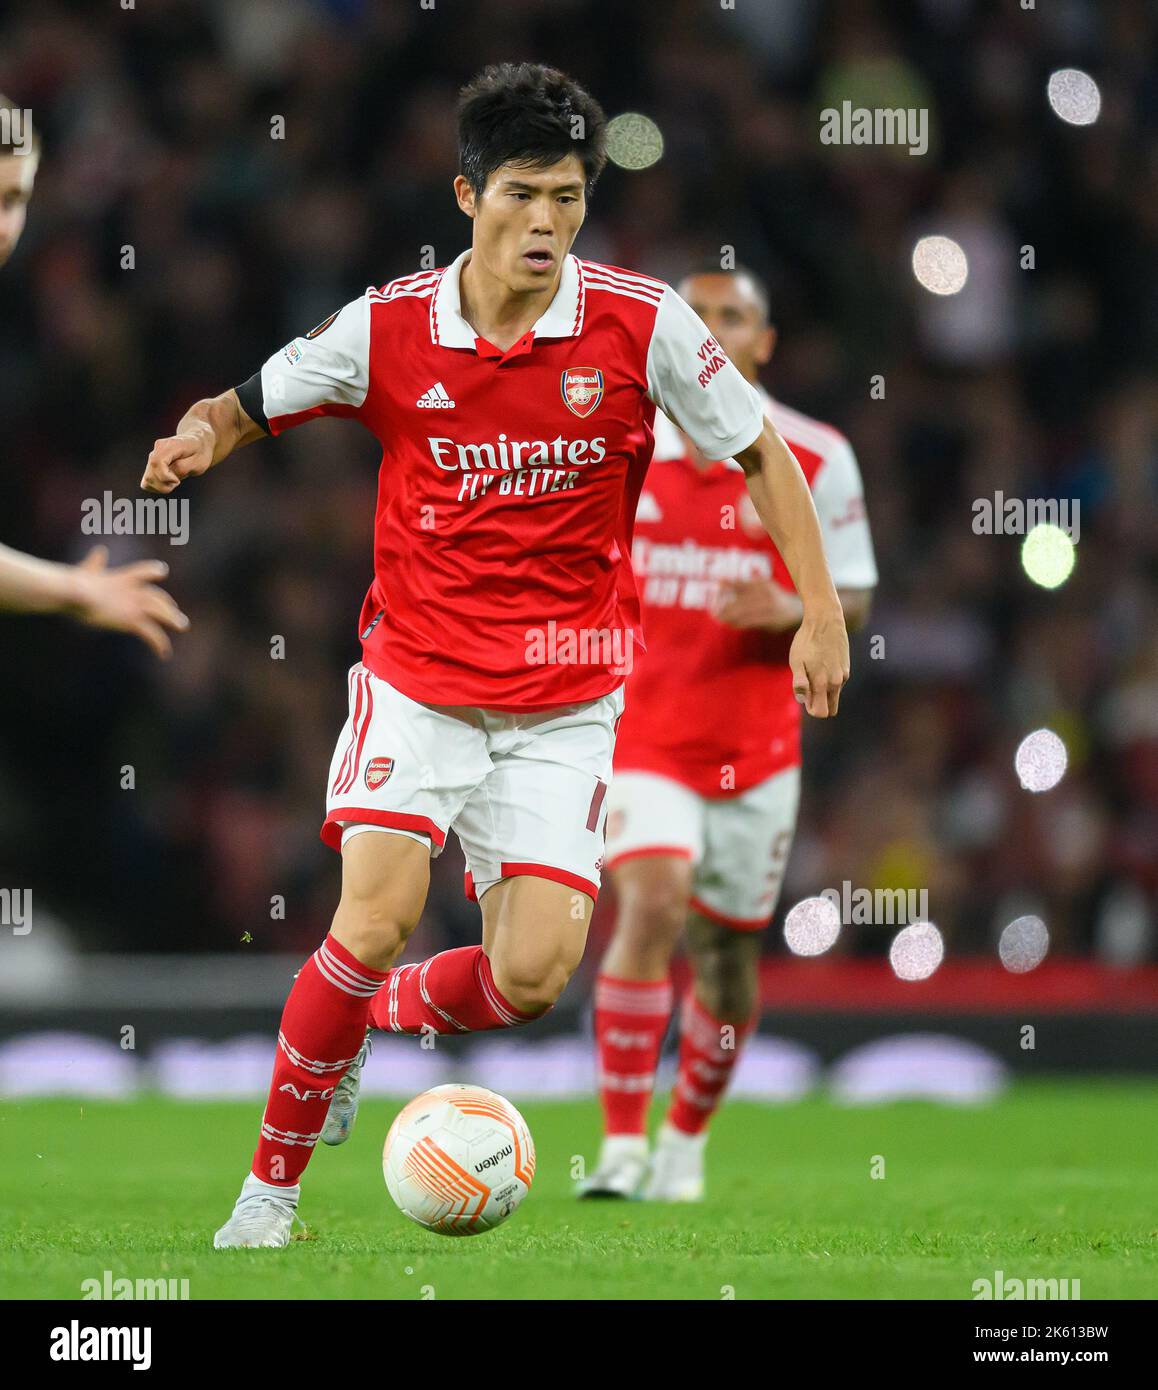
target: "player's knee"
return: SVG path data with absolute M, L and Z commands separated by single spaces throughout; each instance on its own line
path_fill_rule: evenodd
M 569 973 L 552 971 L 540 973 L 513 974 L 507 977 L 500 987 L 505 999 L 519 1013 L 534 1016 L 544 1013 L 552 1007 L 561 995 L 570 977 Z
M 429 851 L 416 842 L 391 835 L 365 834 L 354 836 L 343 850 L 342 893 L 332 929 L 334 936 L 362 962 L 374 969 L 386 969 L 392 964 L 420 920 L 429 881 Z
M 367 899 L 343 895 L 332 929 L 333 934 L 354 956 L 372 969 L 388 969 L 400 953 L 416 924 L 416 920 L 400 913 L 394 905 L 384 900 Z
M 495 983 L 506 1000 L 519 1014 L 538 1015 L 550 1009 L 561 996 L 578 964 L 578 959 L 572 959 L 568 954 L 561 954 L 549 960 L 512 959 L 495 961 L 492 966 Z
M 620 908 L 617 932 L 642 945 L 661 942 L 671 945 L 677 940 L 684 925 L 688 909 L 688 892 L 685 884 L 675 875 L 655 874 L 627 881 L 618 887 Z

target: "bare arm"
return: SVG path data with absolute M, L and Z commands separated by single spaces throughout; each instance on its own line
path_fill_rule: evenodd
M 787 565 L 802 605 L 802 618 L 789 655 L 795 693 L 810 715 L 825 717 L 837 714 L 841 689 L 849 677 L 849 649 L 844 613 L 825 560 L 821 531 L 811 493 L 798 462 L 767 420 L 761 433 L 753 443 L 735 456 L 745 473 L 750 495 L 763 525 Z
M 77 604 L 79 596 L 79 586 L 75 572 L 72 567 L 29 556 L 0 545 L 0 609 L 32 613 L 54 613 Z
M 146 492 L 164 494 L 172 493 L 186 477 L 202 475 L 237 449 L 264 436 L 266 432 L 251 419 L 242 407 L 236 392 L 232 389 L 217 397 L 198 401 L 183 416 L 173 436 L 155 441 L 140 486 Z

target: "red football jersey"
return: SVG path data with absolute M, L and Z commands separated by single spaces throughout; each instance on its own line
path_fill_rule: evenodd
M 275 434 L 323 414 L 354 417 L 382 443 L 373 580 L 359 620 L 364 664 L 416 701 L 518 710 L 542 709 L 599 698 L 621 685 L 642 640 L 630 557 L 635 506 L 653 449 L 652 426 L 657 405 L 681 425 L 708 457 L 725 458 L 753 442 L 764 424 L 760 396 L 726 357 L 697 315 L 663 281 L 566 256 L 556 296 L 539 321 L 505 353 L 478 337 L 461 314 L 459 276 L 469 250 L 447 268 L 421 272 L 372 290 L 269 359 L 259 374 L 237 390 L 248 414 Z
M 647 650 L 630 674 L 615 755 L 615 770 L 647 771 L 669 777 L 708 797 L 735 795 L 800 761 L 801 708 L 793 695 L 788 656 L 793 634 L 732 628 L 717 620 L 713 611 L 722 585 L 750 579 L 769 579 L 794 592 L 794 586 L 783 560 L 762 527 L 739 466 L 730 460 L 699 468 L 671 423 L 656 417 L 656 455 L 638 506 L 633 554 L 648 639 Z M 877 576 L 859 472 L 849 442 L 835 430 L 763 396 L 769 418 L 797 458 L 813 492 L 830 570 L 838 588 L 872 588 Z

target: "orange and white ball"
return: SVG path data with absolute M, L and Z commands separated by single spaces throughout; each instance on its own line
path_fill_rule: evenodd
M 495 1228 L 513 1214 L 529 1192 L 535 1169 L 535 1146 L 529 1130 L 518 1110 L 502 1096 L 479 1086 L 446 1083 L 421 1094 L 402 1108 L 387 1133 L 383 1153 L 383 1171 L 389 1193 L 403 1214 L 423 1227 L 440 1234 L 458 1236 L 478 1234 Z

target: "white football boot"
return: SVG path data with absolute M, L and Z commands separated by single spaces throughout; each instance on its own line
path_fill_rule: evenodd
M 288 1245 L 296 1215 L 296 1208 L 300 1193 L 300 1185 L 280 1187 L 265 1183 L 250 1172 L 246 1178 L 230 1219 L 215 1234 L 213 1244 L 216 1249 L 261 1247 L 278 1248 Z
M 703 1201 L 705 1188 L 704 1171 L 704 1155 L 707 1139 L 707 1131 L 697 1135 L 687 1135 L 664 1122 L 660 1129 L 648 1176 L 641 1194 L 644 1200 L 690 1203 Z
M 606 1136 L 602 1143 L 598 1165 L 592 1175 L 579 1184 L 577 1195 L 581 1198 L 600 1199 L 628 1199 L 636 1196 L 648 1170 L 648 1143 L 645 1136 Z
M 371 1037 L 368 1030 L 364 1042 L 356 1057 L 336 1086 L 321 1133 L 321 1141 L 331 1147 L 345 1143 L 350 1136 L 358 1111 L 360 1087 L 364 1065 L 372 1050 Z

